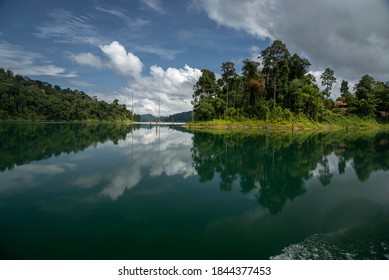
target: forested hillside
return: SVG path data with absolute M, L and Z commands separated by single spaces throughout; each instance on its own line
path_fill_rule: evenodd
M 111 104 L 104 101 L 99 101 L 96 97 L 92 97 L 81 91 L 68 89 L 62 89 L 57 85 L 52 85 L 48 83 L 37 80 L 32 80 L 27 77 L 16 75 L 11 71 L 0 68 L 0 120 L 35 120 L 70 121 L 84 121 L 89 120 L 96 121 L 123 121 L 132 119 L 132 112 L 126 109 L 126 106 L 119 104 L 117 99 Z
M 389 102 L 389 81 L 383 82 L 377 81 L 369 75 L 364 75 L 351 91 L 348 81 L 344 80 L 341 83 L 341 96 L 335 101 L 330 98 L 334 85 L 337 80 L 333 69 L 327 68 L 321 75 L 321 84 L 325 90 L 320 91 L 314 76 L 309 73 L 310 62 L 296 54 L 291 55 L 285 44 L 276 39 L 272 45 L 262 51 L 259 57 L 260 62 L 244 59 L 241 75 L 237 74 L 234 62 L 226 62 L 221 65 L 221 78 L 217 80 L 215 74 L 207 69 L 202 69 L 202 75 L 194 86 L 193 101 L 195 120 L 228 119 L 236 120 L 245 119 L 271 120 L 278 119 L 288 120 L 298 117 L 304 117 L 317 122 L 334 113 L 351 114 L 363 117 L 375 117 L 388 120 Z
M 170 122 L 187 122 L 192 121 L 192 111 L 187 111 L 189 112 L 184 112 L 178 113 L 165 117 L 163 117 L 163 121 Z

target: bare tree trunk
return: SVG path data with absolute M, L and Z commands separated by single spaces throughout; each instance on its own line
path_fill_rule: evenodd
M 277 84 L 275 81 L 274 85 L 273 98 L 273 108 L 275 108 L 276 104 L 276 96 L 277 88 Z
M 226 114 L 228 110 L 229 95 L 229 90 L 228 85 L 227 83 L 227 88 L 226 103 Z

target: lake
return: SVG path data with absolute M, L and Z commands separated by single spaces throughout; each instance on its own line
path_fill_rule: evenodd
M 190 131 L 180 127 L 115 124 L 19 123 L 0 123 L 0 259 L 300 259 L 384 259 L 389 257 L 389 133 L 376 131 L 301 132 L 232 131 Z

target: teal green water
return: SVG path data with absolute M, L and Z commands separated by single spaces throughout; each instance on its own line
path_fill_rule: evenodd
M 284 133 L 248 132 L 191 132 L 182 128 L 139 126 L 120 124 L 46 124 L 0 123 L 0 259 L 7 259 L 384 259 L 389 257 L 389 132 Z

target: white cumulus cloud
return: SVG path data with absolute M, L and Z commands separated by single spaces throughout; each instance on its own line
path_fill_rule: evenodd
M 150 67 L 150 72 L 149 76 L 144 76 L 139 79 L 130 82 L 128 87 L 122 90 L 122 95 L 120 99 L 124 101 L 128 105 L 132 102 L 130 93 L 134 92 L 135 113 L 140 114 L 144 114 L 148 113 L 158 115 L 160 110 L 161 116 L 165 116 L 176 113 L 191 110 L 192 108 L 191 102 L 193 90 L 193 86 L 201 75 L 201 70 L 186 65 L 182 68 L 178 68 L 170 67 L 166 69 L 155 65 Z
M 102 50 L 105 55 L 107 55 L 110 60 L 110 66 L 117 72 L 121 75 L 128 78 L 133 77 L 138 77 L 141 75 L 143 64 L 137 56 L 130 52 L 127 53 L 126 49 L 119 42 L 115 41 L 108 45 L 100 45 L 100 49 Z
M 192 110 L 191 99 L 192 101 L 193 87 L 201 75 L 201 70 L 185 65 L 181 68 L 169 67 L 166 69 L 156 65 L 150 66 L 148 75 L 142 74 L 143 63 L 138 57 L 131 52 L 128 52 L 125 47 L 115 40 L 112 44 L 99 46 L 102 51 L 109 59 L 108 63 L 110 68 L 123 77 L 127 79 L 128 83 L 126 87 L 119 90 L 110 97 L 112 100 L 116 98 L 122 103 L 127 105 L 128 109 L 132 107 L 132 103 L 134 100 L 134 110 L 136 114 L 149 114 L 166 116 L 172 114 Z M 81 56 L 83 62 L 88 61 L 89 66 L 94 66 L 90 62 L 93 60 L 91 56 Z M 95 94 L 100 97 L 105 98 L 100 94 Z

